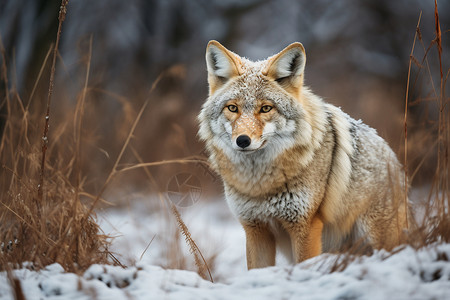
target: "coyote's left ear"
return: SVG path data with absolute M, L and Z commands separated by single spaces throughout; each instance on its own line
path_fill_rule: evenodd
M 266 66 L 263 71 L 263 74 L 276 81 L 286 90 L 291 93 L 298 93 L 303 84 L 303 76 L 306 59 L 305 49 L 301 43 L 296 42 L 288 46 L 283 50 L 269 59 Z
M 208 80 L 210 91 L 210 95 L 223 85 L 230 79 L 235 76 L 239 76 L 241 72 L 241 64 L 240 57 L 232 52 L 228 50 L 217 41 L 212 40 L 208 44 L 206 52 L 206 59 L 208 74 Z

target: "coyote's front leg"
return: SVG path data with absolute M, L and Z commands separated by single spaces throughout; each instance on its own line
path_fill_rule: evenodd
M 317 214 L 310 219 L 302 220 L 297 222 L 281 221 L 282 225 L 288 233 L 290 237 L 292 246 L 293 255 L 295 263 L 299 263 L 305 260 L 321 254 L 322 250 L 322 239 L 323 222 Z
M 247 266 L 249 270 L 256 268 L 262 268 L 275 265 L 275 253 L 276 249 L 275 244 L 275 239 L 272 233 L 267 226 L 267 225 L 259 223 L 255 223 L 241 222 L 245 231 L 246 235 L 246 244 Z

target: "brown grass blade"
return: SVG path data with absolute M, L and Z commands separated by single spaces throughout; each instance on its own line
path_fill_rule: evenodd
M 408 191 L 407 193 L 408 185 L 408 124 L 407 120 L 408 114 L 408 106 L 409 92 L 410 84 L 411 66 L 413 61 L 415 45 L 418 35 L 420 31 L 420 23 L 422 12 L 420 12 L 416 28 L 416 31 L 411 51 L 408 69 L 407 84 L 405 96 L 405 101 L 404 124 L 404 148 L 405 146 L 404 155 L 404 169 L 405 175 L 404 184 L 405 190 L 404 203 L 407 208 L 408 205 Z M 409 227 L 408 221 L 408 217 L 406 214 L 406 226 Z
M 198 273 L 202 278 L 206 279 L 205 272 L 205 268 L 208 273 L 210 281 L 214 282 L 209 268 L 207 263 L 199 248 L 193 239 L 188 228 L 182 219 L 180 214 L 178 210 L 174 204 L 171 204 L 171 210 L 177 220 L 178 226 L 188 245 L 192 254 L 193 254 L 196 266 L 198 267 Z

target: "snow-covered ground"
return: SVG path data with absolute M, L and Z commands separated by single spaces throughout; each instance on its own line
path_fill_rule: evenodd
M 195 272 L 159 267 L 179 264 L 188 269 L 194 270 L 195 266 L 184 243 L 173 243 L 176 226 L 166 210 L 156 209 L 144 201 L 139 201 L 124 209 L 110 209 L 97 213 L 104 231 L 116 236 L 111 248 L 121 262 L 129 267 L 93 265 L 80 277 L 74 274 L 64 272 L 61 266 L 54 264 L 38 273 L 25 268 L 14 272 L 21 283 L 26 299 L 218 299 L 415 299 L 450 299 L 450 244 L 433 245 L 419 251 L 406 248 L 393 255 L 380 251 L 369 257 L 358 258 L 343 271 L 330 273 L 330 267 L 340 258 L 335 255 L 325 254 L 295 266 L 289 265 L 281 259 L 276 267 L 247 271 L 245 261 L 245 238 L 238 222 L 231 217 L 224 202 L 201 203 L 179 210 L 193 237 L 206 259 L 215 256 L 212 272 L 215 284 L 203 279 Z M 0 275 L 0 300 L 14 299 L 5 273 Z M 173 247 L 180 247 L 185 256 L 184 261 L 178 262 L 181 258 L 174 254 Z

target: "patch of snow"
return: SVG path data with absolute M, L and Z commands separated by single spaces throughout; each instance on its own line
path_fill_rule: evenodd
M 38 272 L 25 268 L 13 271 L 15 277 L 20 280 L 26 299 L 172 299 L 318 299 L 450 299 L 450 244 L 432 245 L 417 251 L 409 247 L 399 250 L 394 254 L 383 251 L 377 251 L 370 257 L 359 257 L 349 264 L 346 269 L 340 272 L 330 272 L 334 264 L 342 260 L 342 256 L 331 254 L 324 254 L 297 265 L 282 264 L 275 267 L 247 271 L 245 265 L 245 240 L 243 232 L 237 221 L 229 215 L 225 205 L 218 203 L 212 203 L 185 208 L 181 212 L 182 216 L 196 242 L 205 255 L 217 251 L 216 264 L 213 269 L 213 277 L 220 277 L 219 283 L 213 283 L 203 279 L 195 272 L 183 270 L 171 270 L 156 266 L 166 250 L 162 239 L 155 238 L 141 260 L 142 251 L 164 223 L 138 204 L 128 210 L 111 210 L 100 214 L 103 230 L 108 233 L 114 231 L 121 236 L 114 241 L 113 246 L 118 253 L 136 263 L 124 269 L 118 266 L 93 265 L 81 276 L 65 272 L 59 264 L 50 265 Z M 6 274 L 0 273 L 0 300 L 14 299 Z

